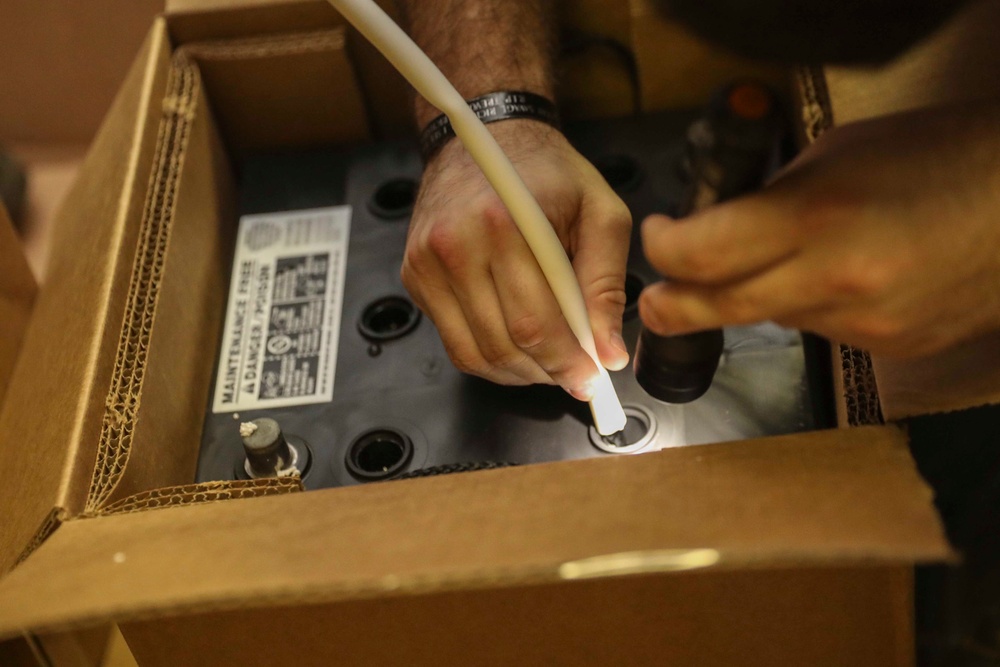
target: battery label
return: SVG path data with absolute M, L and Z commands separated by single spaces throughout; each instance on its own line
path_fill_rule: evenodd
M 219 413 L 330 402 L 333 396 L 351 214 L 350 206 L 243 216 L 240 221 L 212 412 Z

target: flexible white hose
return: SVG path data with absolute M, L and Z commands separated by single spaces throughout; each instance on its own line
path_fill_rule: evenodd
M 625 429 L 626 417 L 607 371 L 600 362 L 581 289 L 561 242 L 538 204 L 497 142 L 462 97 L 431 60 L 373 0 L 330 0 L 334 7 L 378 49 L 428 102 L 447 115 L 456 134 L 507 208 L 542 270 L 569 325 L 583 348 L 595 362 L 600 374 L 590 406 L 597 431 L 602 435 L 609 435 Z

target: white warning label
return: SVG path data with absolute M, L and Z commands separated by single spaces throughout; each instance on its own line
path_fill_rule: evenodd
M 350 206 L 243 216 L 240 221 L 212 412 L 218 413 L 329 402 L 333 396 L 351 214 Z

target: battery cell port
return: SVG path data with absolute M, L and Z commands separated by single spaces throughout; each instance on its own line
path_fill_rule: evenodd
M 361 481 L 373 481 L 390 478 L 404 469 L 413 455 L 413 445 L 411 439 L 401 432 L 394 429 L 377 429 L 367 432 L 356 438 L 348 449 L 345 462 L 349 472 Z
M 406 217 L 411 213 L 415 202 L 418 186 L 414 179 L 402 178 L 395 178 L 380 184 L 373 194 L 368 203 L 368 209 L 375 216 L 385 220 L 393 220 Z
M 605 452 L 619 454 L 636 452 L 648 446 L 655 438 L 657 430 L 657 423 L 653 414 L 643 407 L 638 405 L 628 405 L 623 406 L 626 417 L 626 426 L 621 432 L 606 436 L 600 435 L 594 426 L 590 426 L 589 431 L 590 439 L 593 445 Z
M 415 329 L 420 320 L 421 314 L 414 304 L 403 296 L 387 296 L 376 300 L 365 307 L 358 323 L 359 333 L 371 342 L 382 342 L 400 338 L 408 334 Z

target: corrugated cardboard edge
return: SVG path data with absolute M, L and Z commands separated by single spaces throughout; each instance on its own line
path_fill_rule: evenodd
M 833 114 L 824 72 L 822 68 L 805 66 L 797 69 L 795 73 L 801 105 L 801 121 L 806 140 L 810 143 L 814 142 L 833 125 Z
M 834 383 L 838 392 L 838 412 L 846 421 L 846 425 L 855 426 L 878 424 L 884 423 L 875 374 L 870 355 L 865 351 L 849 345 L 838 345 L 831 342 L 831 346 L 839 350 L 840 372 Z M 800 67 L 796 72 L 797 85 L 801 104 L 801 118 L 805 139 L 812 144 L 834 125 L 833 109 L 824 72 L 821 67 Z
M 104 352 L 113 350 L 114 340 L 105 323 L 119 316 L 132 237 L 126 221 L 142 206 L 142 191 L 135 192 L 134 181 L 147 177 L 155 141 L 156 120 L 150 120 L 150 104 L 161 98 L 164 67 L 169 56 L 165 25 L 156 21 L 87 156 L 78 179 L 66 197 L 56 221 L 51 268 L 44 289 L 39 293 L 0 418 L 0 443 L 11 448 L 5 456 L 7 481 L 0 488 L 0 504 L 13 509 L 0 524 L 0 573 L 10 568 L 56 507 L 70 514 L 81 512 L 92 470 L 99 428 L 99 407 L 105 384 L 111 377 L 112 365 Z M 25 437 L 30 437 L 30 456 L 24 456 Z
M 67 517 L 67 512 L 60 508 L 54 508 L 41 524 L 30 543 L 26 546 L 16 560 L 15 566 L 22 562 L 60 527 Z
M 174 191 L 180 170 L 177 162 L 181 159 L 196 99 L 189 92 L 196 83 L 196 74 L 192 67 L 173 65 L 170 70 L 157 142 L 153 169 L 150 176 L 139 233 L 138 249 L 135 255 L 128 291 L 126 310 L 120 334 L 111 386 L 108 391 L 95 468 L 85 507 L 85 513 L 96 513 L 104 502 L 113 492 L 123 473 L 129 454 L 134 421 L 140 404 L 145 362 L 165 251 L 169 236 Z
M 128 294 L 128 302 L 119 340 L 113 381 L 108 391 L 98 454 L 84 516 L 135 512 L 154 508 L 301 491 L 299 479 L 215 482 L 168 487 L 143 492 L 109 503 L 124 474 L 131 453 L 135 422 L 139 415 L 150 337 L 157 306 L 165 253 L 170 237 L 177 202 L 176 191 L 186 156 L 192 121 L 197 113 L 207 113 L 207 109 L 199 109 L 199 72 L 187 50 L 180 50 L 171 63 L 156 147 L 154 166 L 150 176 Z M 325 44 L 329 36 L 323 36 L 318 43 Z M 233 53 L 223 48 L 217 52 Z M 243 52 L 243 44 L 236 51 Z M 269 46 L 273 40 L 264 40 Z
M 103 516 L 132 513 L 178 506 L 217 502 L 226 500 L 278 495 L 303 491 L 301 480 L 296 477 L 245 480 L 234 480 L 193 484 L 161 488 L 134 495 L 112 503 L 100 509 L 98 513 L 90 516 Z

